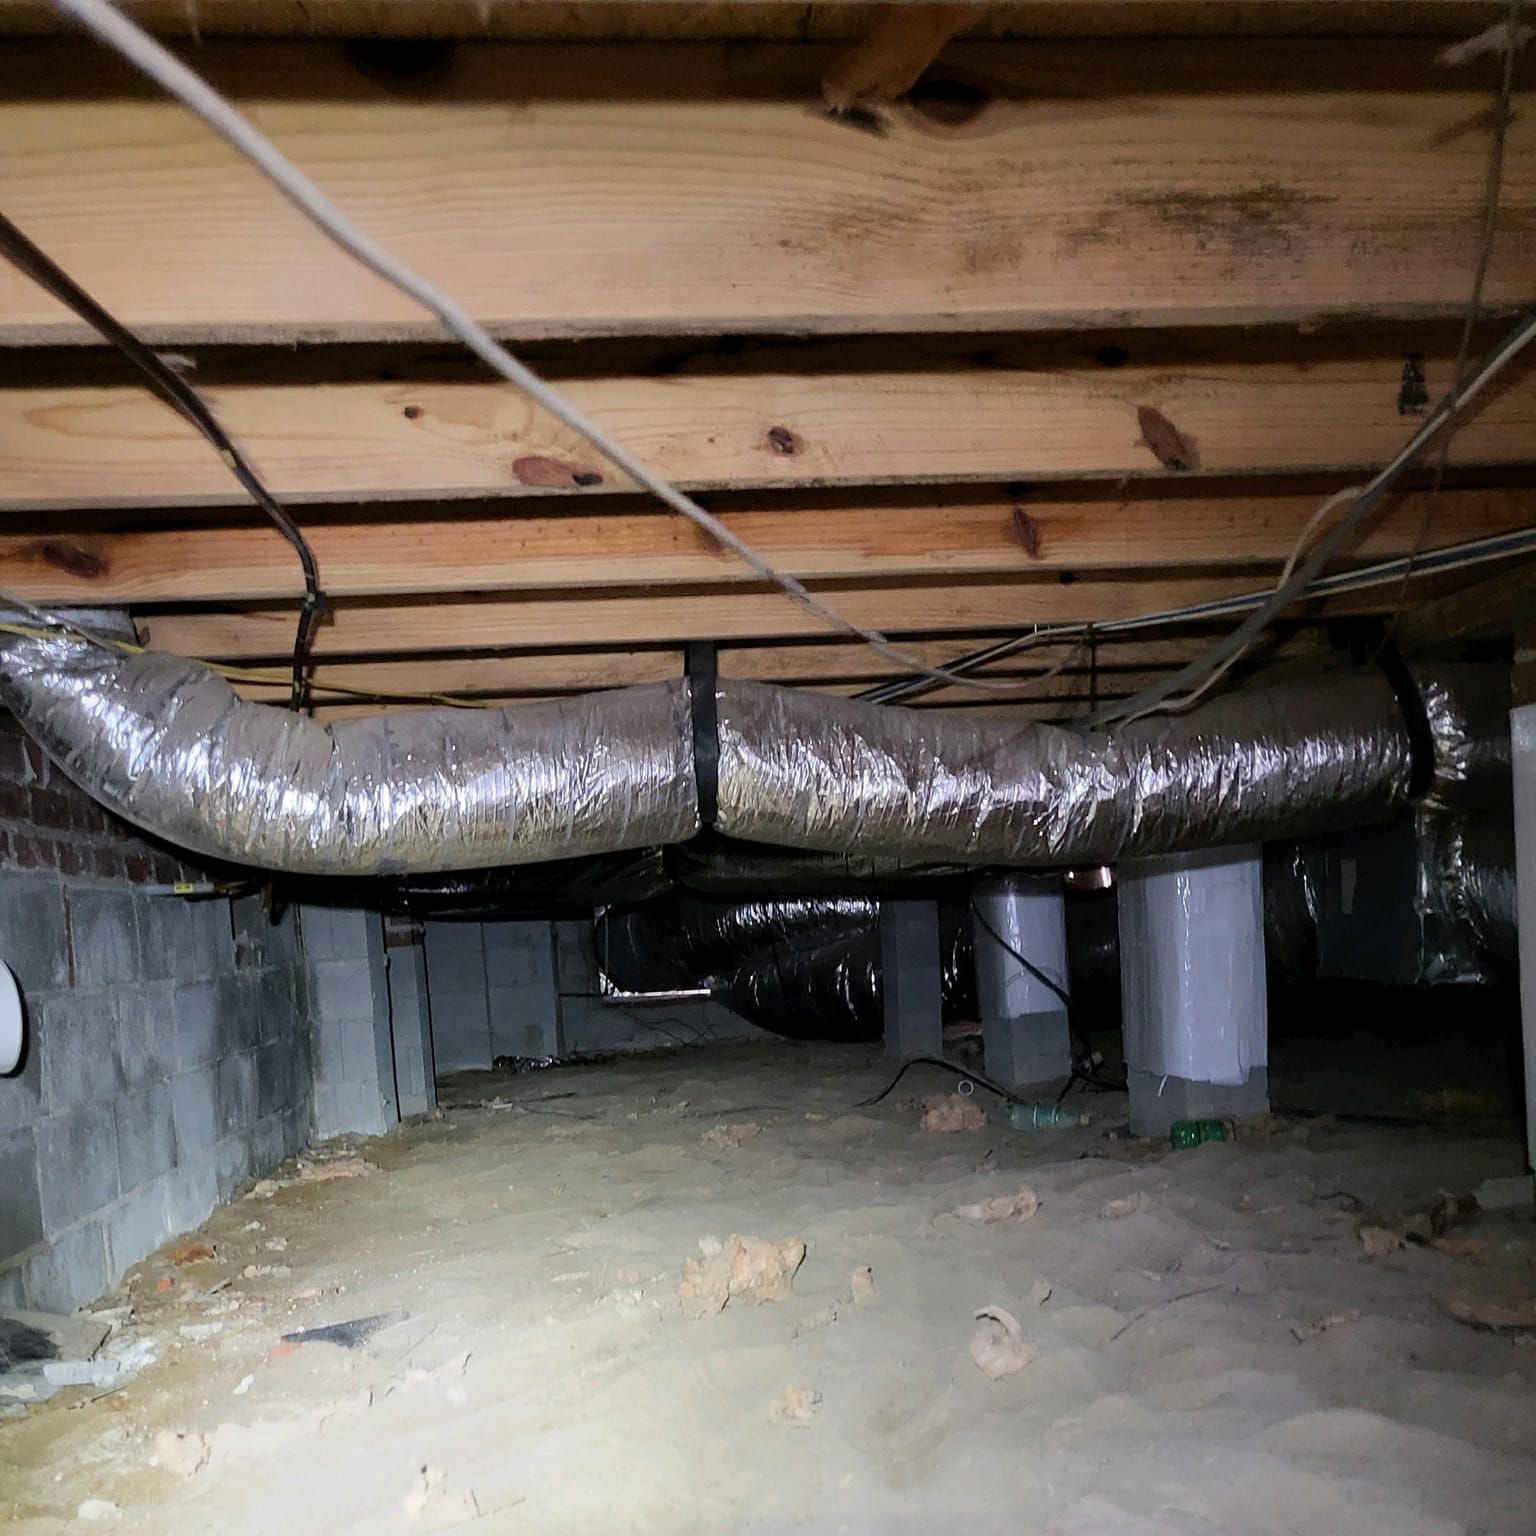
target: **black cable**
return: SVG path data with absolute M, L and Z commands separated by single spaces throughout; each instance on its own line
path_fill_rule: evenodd
M 921 1064 L 937 1066 L 952 1072 L 987 1089 L 1009 1103 L 1024 1104 L 1029 1102 L 1008 1088 L 968 1068 L 942 1058 L 924 1055 L 916 1055 L 906 1059 L 888 1084 L 877 1094 L 855 1104 L 855 1108 L 871 1107 L 887 1097 L 911 1068 Z
M 1127 1084 L 1102 1080 L 1093 1074 L 1093 1055 L 1090 1041 L 1075 1032 L 1072 1020 L 1070 996 L 1066 990 L 1034 964 L 999 933 L 981 911 L 973 896 L 970 903 L 972 915 L 990 937 L 1024 968 L 1029 974 L 1046 987 L 1059 999 L 1067 1013 L 1069 1037 L 1074 1039 L 1074 1048 L 1069 1076 L 1056 1101 L 1059 1105 L 1078 1082 L 1102 1091 L 1125 1091 Z
M 162 359 L 96 301 L 4 215 L 0 213 L 0 250 L 18 269 L 70 309 L 115 348 L 145 376 L 152 391 L 191 424 L 215 448 L 231 472 L 297 553 L 302 567 L 305 590 L 295 636 L 290 707 L 298 711 L 303 705 L 306 664 L 314 628 L 327 609 L 313 552 L 294 521 L 269 492 L 199 394 Z
M 1070 996 L 1064 988 L 1035 965 L 1002 936 L 984 915 L 973 897 L 970 903 L 972 915 L 990 937 L 1014 959 L 1035 979 L 1050 990 L 1070 1013 Z

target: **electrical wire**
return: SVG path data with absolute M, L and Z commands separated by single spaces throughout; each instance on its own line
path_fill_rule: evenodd
M 981 665 L 1025 651 L 1033 645 L 1060 644 L 1110 633 L 1131 633 L 1230 616 L 1262 601 L 1268 590 L 1109 621 L 1056 627 L 1009 639 L 957 660 L 953 665 Z M 1449 546 L 1418 558 L 1417 577 L 1457 571 L 1496 561 L 1536 554 L 1536 527 Z M 310 692 L 339 693 L 365 700 L 434 704 L 454 708 L 500 708 L 485 699 L 452 693 L 364 688 L 332 678 L 327 672 L 311 670 L 308 680 Z M 0 631 L 28 638 L 45 638 L 51 631 L 62 627 L 96 644 L 128 654 L 142 654 L 147 648 L 112 636 L 102 635 L 0 588 L 0 606 L 11 606 L 36 615 L 38 627 L 0 622 Z M 1317 580 L 1308 588 L 1307 597 L 1332 596 L 1398 580 L 1409 557 L 1398 557 Z M 271 669 L 241 667 L 199 658 L 186 658 L 232 681 L 265 684 L 283 683 L 286 676 Z M 865 700 L 886 689 L 902 690 L 876 702 L 889 702 L 929 686 L 920 680 L 908 679 L 858 696 Z
M 290 707 L 298 711 L 303 705 L 305 668 L 314 628 L 327 608 L 313 552 L 294 521 L 265 486 L 199 394 L 161 358 L 95 300 L 9 219 L 0 213 L 0 252 L 28 277 L 78 315 L 143 374 L 153 392 L 194 427 L 213 447 L 230 471 L 298 554 L 306 592 L 298 619 L 293 650 Z
M 1484 291 L 1498 221 L 1508 127 L 1510 122 L 1516 57 L 1522 44 L 1520 21 L 1523 0 L 1510 0 L 1507 17 L 1503 67 L 1489 149 L 1483 207 L 1483 220 L 1469 301 L 1463 321 L 1452 379 L 1460 382 L 1477 324 L 1481 317 Z M 1441 494 L 1454 432 L 1453 426 L 1444 433 L 1436 459 L 1431 488 L 1390 622 L 1386 625 L 1385 638 L 1390 639 L 1404 607 L 1414 559 L 1426 541 Z
M 1060 1105 L 1078 1081 L 1102 1091 L 1125 1091 L 1126 1084 L 1104 1081 L 1094 1076 L 1095 1057 L 1090 1042 L 1076 1030 L 1073 1020 L 1071 997 L 1067 990 L 1037 966 L 998 931 L 981 910 L 973 896 L 970 901 L 971 914 L 989 936 L 1033 977 L 1055 995 L 1066 1011 L 1069 1035 L 1074 1043 L 1069 1075 L 1056 1100 Z
M 1110 620 L 1043 627 L 998 641 L 948 664 L 959 669 L 989 665 L 1033 649 L 1085 638 L 1091 631 L 1096 638 L 1210 621 L 1233 616 L 1263 604 L 1274 593 L 1271 587 L 1259 591 Z M 1417 578 L 1536 554 L 1535 526 L 1447 547 L 1416 558 L 1413 573 Z M 1332 575 L 1315 577 L 1299 595 L 1298 600 L 1341 595 L 1397 581 L 1410 564 L 1410 556 L 1400 556 Z M 934 686 L 924 679 L 908 677 L 867 690 L 856 696 L 864 702 L 893 703 L 922 693 Z
M 1367 483 L 1346 515 L 1319 540 L 1286 581 L 1275 586 L 1243 622 L 1187 665 L 1130 698 L 1100 709 L 1082 723 L 1088 727 L 1102 726 L 1146 713 L 1183 689 L 1199 687 L 1219 667 L 1261 634 L 1279 613 L 1296 601 L 1402 475 L 1418 461 L 1433 441 L 1513 358 L 1536 338 L 1536 312 L 1524 316 L 1464 380 L 1457 383 L 1394 458 Z
M 625 475 L 696 526 L 825 625 L 860 641 L 904 669 L 939 682 L 989 693 L 1016 694 L 1022 685 L 969 678 L 930 665 L 889 641 L 881 631 L 859 625 L 810 592 L 799 579 L 778 570 L 747 541 L 631 453 L 500 344 L 449 295 L 401 261 L 355 224 L 302 172 L 205 80 L 105 0 L 53 0 L 54 6 L 176 98 L 258 169 L 274 187 L 324 234 L 359 263 L 425 309 L 488 366 L 593 447 Z

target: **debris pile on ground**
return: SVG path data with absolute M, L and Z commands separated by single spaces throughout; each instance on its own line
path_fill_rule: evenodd
M 306 1440 L 330 1423 L 355 1417 L 372 1405 L 372 1392 L 365 1388 L 354 1394 L 283 1419 L 259 1419 L 248 1425 L 226 1422 L 209 1432 L 163 1430 L 155 1436 L 155 1457 L 159 1466 L 176 1475 L 189 1478 L 206 1468 L 216 1470 L 226 1464 L 263 1461 L 295 1442 Z
M 943 1133 L 973 1131 L 984 1127 L 987 1120 L 986 1113 L 973 1097 L 955 1094 L 925 1096 L 923 1100 L 923 1114 L 920 1122 L 922 1130 Z
M 989 1378 L 996 1379 L 1018 1372 L 1034 1360 L 1037 1351 L 1023 1336 L 1022 1326 L 1012 1314 L 1000 1306 L 990 1305 L 976 1310 L 975 1318 L 985 1325 L 975 1333 L 970 1346 L 971 1357 L 979 1369 Z
M 427 1528 L 442 1528 L 478 1519 L 481 1513 L 473 1491 L 450 1493 L 446 1486 L 446 1477 L 442 1468 L 424 1464 L 416 1470 L 409 1490 L 400 1502 L 401 1510 L 408 1518 L 421 1521 Z
M 717 1150 L 729 1150 L 738 1149 L 745 1143 L 756 1139 L 761 1133 L 761 1125 L 750 1123 L 719 1124 L 704 1133 L 700 1139 L 702 1145 Z
M 821 1392 L 792 1385 L 785 1388 L 769 1405 L 769 1417 L 772 1422 L 804 1427 L 811 1423 L 822 1401 Z
M 715 1237 L 705 1237 L 699 1241 L 700 1257 L 685 1259 L 678 1294 L 686 1314 L 698 1319 L 720 1312 L 730 1300 L 739 1299 L 750 1304 L 787 1300 L 792 1294 L 792 1278 L 806 1256 L 806 1245 L 799 1237 L 773 1241 L 733 1234 L 724 1245 Z
M 1016 1195 L 997 1196 L 985 1200 L 956 1207 L 952 1214 L 958 1217 L 988 1223 L 1009 1219 L 1025 1220 L 1036 1214 L 1040 1203 L 1037 1195 L 1033 1189 L 1024 1186 Z

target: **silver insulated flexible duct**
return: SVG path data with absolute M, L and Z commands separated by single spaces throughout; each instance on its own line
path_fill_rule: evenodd
M 129 655 L 63 631 L 0 643 L 0 697 L 72 779 L 125 819 L 185 849 L 251 866 L 322 875 L 421 873 L 523 864 L 685 841 L 700 828 L 699 799 L 687 684 L 652 685 L 507 710 L 431 709 L 323 725 L 287 711 L 239 700 L 224 680 L 197 663 L 158 653 Z M 1021 867 L 1115 862 L 1120 857 L 1301 835 L 1384 819 L 1408 802 L 1413 753 L 1397 700 L 1378 675 L 1340 674 L 1232 694 L 1195 710 L 1098 735 L 950 712 L 907 710 L 725 679 L 718 686 L 718 831 L 744 842 L 868 858 Z M 1456 676 L 1447 670 L 1425 687 L 1439 763 L 1452 790 L 1474 770 L 1459 742 Z
M 1016 867 L 1111 863 L 1122 857 L 1268 839 L 1380 820 L 1407 802 L 1412 750 L 1400 709 L 1388 684 L 1377 675 L 1340 675 L 1231 694 L 1186 714 L 1145 720 L 1111 733 L 1083 735 L 1055 727 L 945 712 L 898 709 L 741 682 L 722 682 L 719 691 L 720 754 L 717 830 L 741 839 L 842 853 L 942 858 L 978 864 Z
M 324 725 L 296 713 L 238 699 L 225 680 L 199 664 L 154 651 L 130 656 L 61 631 L 46 638 L 7 640 L 0 652 L 0 697 L 70 778 L 123 818 L 163 839 L 203 855 L 266 869 L 321 875 L 420 873 L 511 865 L 681 841 L 699 829 L 688 698 L 682 683 L 652 685 L 505 710 L 437 709 L 396 713 Z

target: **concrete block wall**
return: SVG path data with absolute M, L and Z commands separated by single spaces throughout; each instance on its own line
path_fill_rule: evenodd
M 306 905 L 301 910 L 301 924 L 310 971 L 314 1040 L 314 1128 L 320 1138 L 350 1133 L 378 1136 L 400 1122 L 400 1107 L 396 1086 L 383 920 L 379 912 Z
M 438 1072 L 487 1069 L 498 1056 L 542 1057 L 599 1051 L 661 1048 L 703 1041 L 763 1038 L 763 1032 L 713 1000 L 680 1000 L 660 1006 L 641 1004 L 616 1006 L 603 1000 L 590 919 L 556 921 L 511 921 L 437 920 L 424 923 L 431 1034 Z
M 0 1080 L 0 1303 L 63 1311 L 99 1296 L 128 1267 L 172 1235 L 197 1225 L 246 1178 L 266 1172 L 305 1143 L 311 1126 L 307 984 L 293 916 L 273 926 L 256 899 L 192 901 L 143 893 L 143 884 L 203 878 L 203 872 L 145 841 L 65 780 L 8 718 L 0 717 L 0 954 L 17 976 L 27 1014 L 28 1050 L 18 1074 Z
M 385 918 L 384 937 L 396 1088 L 400 1118 L 428 1113 L 436 1107 L 435 1068 L 423 930 L 420 924 L 409 919 Z

